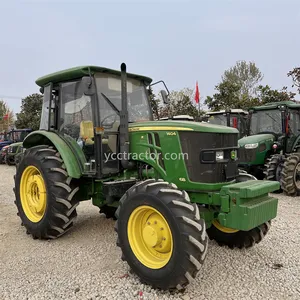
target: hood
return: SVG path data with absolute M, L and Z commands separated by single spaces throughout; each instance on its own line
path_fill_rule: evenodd
M 234 128 L 225 126 L 211 124 L 207 123 L 188 121 L 175 121 L 171 120 L 165 121 L 166 120 L 158 121 L 154 121 L 138 122 L 129 124 L 129 132 L 144 131 L 191 131 L 200 132 L 223 133 L 227 133 L 238 134 L 238 130 Z
M 275 140 L 275 136 L 271 134 L 257 134 L 259 135 L 254 135 L 245 137 L 239 140 L 238 143 L 240 146 L 244 146 L 246 144 L 261 143 L 259 142 L 273 141 Z

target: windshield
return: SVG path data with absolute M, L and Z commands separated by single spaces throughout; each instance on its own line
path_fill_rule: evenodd
M 227 126 L 227 119 L 226 115 L 221 114 L 219 115 L 210 115 L 208 119 L 208 122 L 214 124 L 218 125 Z
M 109 75 L 100 73 L 95 75 L 98 97 L 100 101 L 100 110 L 101 122 L 111 119 L 117 121 L 119 124 L 119 118 L 117 110 L 121 111 L 121 81 L 120 76 Z M 146 121 L 152 120 L 152 115 L 145 87 L 141 81 L 129 78 L 127 78 L 127 86 L 128 108 L 128 116 L 129 122 Z
M 257 134 L 263 132 L 271 132 L 276 134 L 280 134 L 282 133 L 281 112 L 278 110 L 263 110 L 261 111 L 257 111 L 252 114 L 251 121 L 251 134 Z

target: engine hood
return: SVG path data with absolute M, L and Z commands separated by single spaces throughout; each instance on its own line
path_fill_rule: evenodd
M 239 146 L 243 147 L 246 144 L 252 144 L 256 143 L 267 142 L 267 141 L 272 142 L 275 140 L 275 136 L 271 134 L 257 134 L 259 135 L 255 135 L 244 137 L 238 141 Z
M 189 121 L 183 121 L 163 120 L 161 121 L 154 121 L 138 122 L 129 124 L 129 132 L 144 131 L 191 131 L 202 132 L 223 133 L 227 133 L 238 134 L 238 130 L 234 128 L 225 126 L 209 124 L 210 123 L 204 123 Z

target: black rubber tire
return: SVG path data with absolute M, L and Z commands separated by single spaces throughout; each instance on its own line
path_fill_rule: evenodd
M 199 210 L 196 204 L 191 204 L 188 194 L 184 191 L 179 191 L 175 185 L 159 180 L 151 179 L 138 183 L 129 189 L 121 199 L 120 204 L 116 212 L 117 220 L 115 228 L 118 235 L 117 245 L 122 249 L 122 259 L 127 261 L 132 270 L 139 276 L 141 281 L 152 286 L 152 287 L 164 290 L 171 290 L 175 289 L 182 290 L 195 278 L 205 259 L 208 245 L 208 240 L 205 223 L 200 217 Z M 151 269 L 142 264 L 137 258 L 132 251 L 128 239 L 127 230 L 127 226 L 130 215 L 135 208 L 144 205 L 148 205 L 153 207 L 159 211 L 165 218 L 171 230 L 174 244 L 173 253 L 168 263 L 163 267 L 159 269 Z
M 260 242 L 269 231 L 271 224 L 271 220 L 261 225 L 248 231 L 239 231 L 235 233 L 225 233 L 221 231 L 216 227 L 212 224 L 207 230 L 208 235 L 211 240 L 215 240 L 220 246 L 227 246 L 231 249 L 237 248 L 241 249 L 245 248 L 249 248 Z
M 283 156 L 279 154 L 275 154 L 268 158 L 266 163 L 265 166 L 264 176 L 264 180 L 277 181 L 281 182 L 280 181 L 281 172 L 283 167 L 284 162 L 284 158 Z M 281 187 L 280 186 L 279 190 L 272 192 L 275 193 L 281 193 L 282 191 Z
M 100 212 L 101 215 L 103 213 L 107 219 L 111 219 L 112 218 L 113 220 L 117 220 L 116 216 L 115 215 L 117 208 L 115 207 L 110 206 L 106 205 L 105 205 L 101 207 L 99 212 Z
M 7 155 L 5 158 L 5 164 L 9 166 L 15 165 L 14 164 L 11 160 L 7 158 Z
M 300 163 L 300 153 L 293 153 L 287 157 L 283 165 L 282 171 L 281 174 L 281 187 L 285 195 L 292 196 L 292 197 L 299 196 L 300 194 L 300 181 L 296 180 L 294 175 L 297 167 Z M 298 188 L 297 185 L 297 181 L 298 183 Z
M 53 239 L 61 236 L 67 232 L 72 227 L 73 222 L 77 215 L 76 208 L 79 203 L 76 199 L 76 194 L 79 189 L 79 187 L 74 184 L 71 177 L 68 177 L 63 161 L 60 156 L 59 152 L 52 147 L 45 145 L 30 148 L 26 151 L 24 157 L 19 163 L 15 177 L 15 186 L 14 190 L 16 198 L 15 203 L 17 207 L 19 216 L 28 233 L 31 234 L 34 239 Z M 47 200 L 46 209 L 43 217 L 39 222 L 35 223 L 29 220 L 25 214 L 21 203 L 19 186 L 20 184 L 22 174 L 26 167 L 31 165 L 35 166 L 41 173 L 45 182 L 47 195 Z

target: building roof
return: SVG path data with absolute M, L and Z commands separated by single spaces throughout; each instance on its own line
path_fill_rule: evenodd
M 71 68 L 52 73 L 39 78 L 35 81 L 37 85 L 42 87 L 51 82 L 54 83 L 73 80 L 78 79 L 84 76 L 89 76 L 90 72 L 92 74 L 99 72 L 100 73 L 107 73 L 117 75 L 122 75 L 120 71 L 107 68 L 98 66 L 79 66 L 77 67 Z M 135 74 L 127 73 L 127 77 L 137 79 L 145 82 L 146 85 L 150 84 L 153 80 L 151 78 L 140 75 Z

